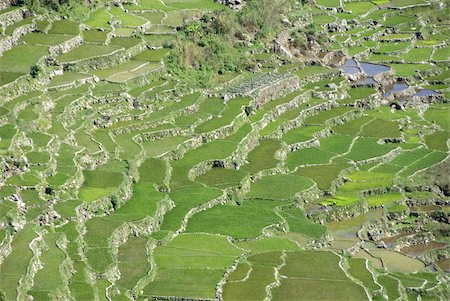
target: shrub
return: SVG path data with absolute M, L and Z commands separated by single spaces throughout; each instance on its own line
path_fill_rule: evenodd
M 31 67 L 30 74 L 33 78 L 36 78 L 39 74 L 41 70 L 39 66 L 35 65 Z

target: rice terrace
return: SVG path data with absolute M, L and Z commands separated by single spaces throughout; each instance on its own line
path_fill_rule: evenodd
M 450 0 L 0 0 L 0 301 L 80 300 L 85 301 L 169 300 L 176 301 L 373 301 L 450 301 L 450 103 Z

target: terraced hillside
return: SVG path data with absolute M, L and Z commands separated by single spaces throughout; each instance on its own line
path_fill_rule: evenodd
M 238 36 L 247 59 L 246 68 L 222 69 L 203 86 L 186 82 L 185 73 L 204 75 L 204 69 L 174 72 L 173 60 L 183 35 L 209 27 L 208 23 L 252 6 L 257 0 L 229 7 L 213 0 L 139 0 L 131 1 L 98 1 L 97 6 L 82 21 L 29 10 L 27 6 L 0 4 L 0 300 L 364 300 L 449 300 L 449 184 L 450 92 L 449 85 L 449 1 L 434 0 L 396 0 L 358 1 L 331 0 L 293 1 L 273 41 L 257 42 L 258 34 Z M 204 46 L 201 34 L 189 36 Z

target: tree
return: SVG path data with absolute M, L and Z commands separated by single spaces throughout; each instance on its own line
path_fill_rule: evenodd
M 40 73 L 41 69 L 39 66 L 35 65 L 33 66 L 32 66 L 30 71 L 30 75 L 34 78 L 38 77 L 39 73 Z
M 279 30 L 282 25 L 281 21 L 283 17 L 291 8 L 291 0 L 248 0 L 246 5 L 239 15 L 240 21 L 247 29 L 247 30 L 255 32 L 260 37 L 269 38 Z

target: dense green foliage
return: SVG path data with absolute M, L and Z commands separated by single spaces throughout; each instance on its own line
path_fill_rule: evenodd
M 290 0 L 253 0 L 248 2 L 244 9 L 237 14 L 229 10 L 220 11 L 210 14 L 206 14 L 199 20 L 192 21 L 181 28 L 181 33 L 173 43 L 172 50 L 166 60 L 169 70 L 178 76 L 185 82 L 191 85 L 210 86 L 214 77 L 222 74 L 241 71 L 251 67 L 250 63 L 245 55 L 246 47 L 249 42 L 258 43 L 269 40 L 282 28 L 281 17 L 290 10 Z

